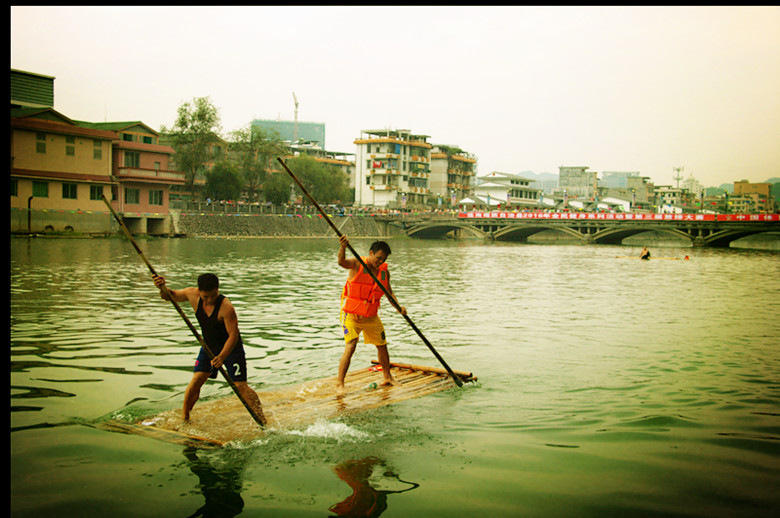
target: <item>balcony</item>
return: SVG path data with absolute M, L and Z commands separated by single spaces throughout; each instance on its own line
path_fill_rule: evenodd
M 376 153 L 370 154 L 370 158 L 373 159 L 377 160 L 392 159 L 398 159 L 399 155 L 395 153 L 389 152 L 379 152 L 381 153 Z
M 370 188 L 371 190 L 380 191 L 389 191 L 398 190 L 398 186 L 396 185 L 391 185 L 386 184 L 382 185 L 371 185 Z
M 159 183 L 184 185 L 185 181 L 185 172 L 150 169 L 127 167 L 118 167 L 116 171 L 116 177 L 120 180 L 128 180 L 145 181 L 155 183 Z

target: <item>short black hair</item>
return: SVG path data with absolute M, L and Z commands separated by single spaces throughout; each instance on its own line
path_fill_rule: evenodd
M 198 289 L 202 291 L 211 291 L 219 288 L 219 282 L 218 278 L 215 274 L 211 273 L 203 273 L 198 278 Z
M 385 252 L 386 256 L 388 256 L 391 254 L 391 250 L 388 244 L 384 241 L 375 241 L 371 246 L 369 251 L 374 253 L 381 250 Z

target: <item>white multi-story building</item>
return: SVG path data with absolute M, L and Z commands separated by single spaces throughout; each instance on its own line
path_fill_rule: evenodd
M 488 175 L 477 177 L 477 184 L 475 188 L 475 199 L 489 206 L 499 203 L 503 206 L 526 207 L 538 207 L 540 197 L 540 190 L 531 186 L 532 180 L 515 174 L 498 172 L 493 172 Z
M 414 134 L 409 130 L 385 130 L 362 130 L 360 138 L 354 141 L 357 147 L 355 178 L 355 205 L 392 208 L 421 208 L 426 206 L 431 195 L 430 184 L 430 158 L 432 145 L 427 142 L 428 135 Z
M 683 181 L 683 188 L 689 191 L 692 195 L 698 199 L 702 196 L 704 189 L 703 185 L 696 179 L 691 175 Z

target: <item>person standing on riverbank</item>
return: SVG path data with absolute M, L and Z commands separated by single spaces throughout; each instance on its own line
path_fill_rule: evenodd
M 349 275 L 343 290 L 340 318 L 346 344 L 344 352 L 339 363 L 337 385 L 337 393 L 344 394 L 344 380 L 357 344 L 358 338 L 362 331 L 365 343 L 376 345 L 379 362 L 383 373 L 383 381 L 380 385 L 386 386 L 399 384 L 391 375 L 389 356 L 384 328 L 378 313 L 381 298 L 384 292 L 376 283 L 357 258 L 346 258 L 346 251 L 349 241 L 345 235 L 341 235 L 337 259 L 340 266 L 349 270 Z M 406 315 L 406 308 L 399 305 L 390 285 L 390 278 L 386 261 L 391 252 L 389 245 L 383 241 L 376 241 L 371 245 L 368 257 L 362 257 L 364 263 L 382 284 L 393 299 L 401 314 Z
M 251 406 L 261 421 L 266 422 L 257 393 L 248 386 L 246 360 L 235 310 L 230 300 L 219 292 L 219 281 L 216 275 L 209 273 L 198 276 L 198 286 L 175 290 L 167 290 L 176 302 L 189 301 L 193 308 L 203 333 L 203 338 L 210 350 L 215 355 L 212 360 L 202 347 L 195 363 L 193 375 L 185 392 L 182 416 L 185 422 L 189 421 L 191 410 L 199 398 L 201 388 L 209 378 L 216 378 L 218 369 L 223 366 L 246 402 Z M 153 274 L 153 281 L 160 291 L 160 296 L 165 300 L 171 300 L 166 294 L 165 278 Z

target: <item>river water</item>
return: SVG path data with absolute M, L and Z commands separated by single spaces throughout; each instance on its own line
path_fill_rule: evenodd
M 198 345 L 173 307 L 159 298 L 144 263 L 124 239 L 16 239 L 11 240 L 10 287 L 11 387 L 10 392 L 11 516 L 85 517 L 300 516 L 472 517 L 779 516 L 780 498 L 780 252 L 653 247 L 654 256 L 691 259 L 641 261 L 616 257 L 639 254 L 639 247 L 540 245 L 394 238 L 389 263 L 394 290 L 416 325 L 453 369 L 475 372 L 479 382 L 360 414 L 286 430 L 272 430 L 257 440 L 214 450 L 196 450 L 144 437 L 109 432 L 94 426 L 107 419 L 132 419 L 180 406 Z M 247 353 L 250 385 L 262 391 L 333 375 L 343 348 L 338 325 L 338 303 L 346 272 L 337 265 L 335 239 L 140 239 L 146 257 L 173 288 L 195 284 L 198 273 L 214 270 L 221 278 L 221 289 L 235 304 Z M 382 311 L 393 361 L 436 366 L 437 361 L 414 332 L 386 303 Z M 351 366 L 364 368 L 375 356 L 375 348 L 360 343 Z M 204 400 L 231 394 L 224 381 L 205 385 Z M 354 247 L 365 254 L 371 240 L 353 239 Z

